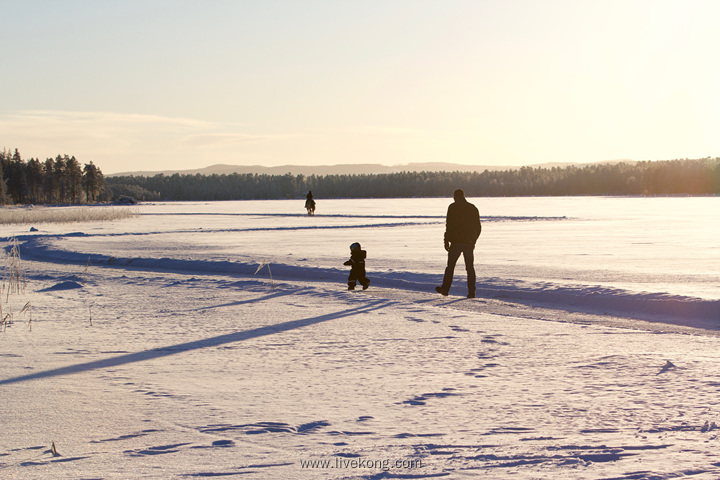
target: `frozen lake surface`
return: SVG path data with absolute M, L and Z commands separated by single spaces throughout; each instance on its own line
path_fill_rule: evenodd
M 458 267 L 451 297 L 436 295 L 446 259 L 441 240 L 448 199 L 318 200 L 317 217 L 306 217 L 300 201 L 143 204 L 136 219 L 105 223 L 61 225 L 2 227 L 1 236 L 18 238 L 27 283 L 24 292 L 4 297 L 3 312 L 14 311 L 13 324 L 0 334 L 1 478 L 10 478 L 415 478 L 628 479 L 719 478 L 717 457 L 720 392 L 720 263 L 717 198 L 513 198 L 472 200 L 480 210 L 484 228 L 476 249 L 479 299 L 466 300 L 463 268 Z M 357 240 L 368 252 L 369 291 L 346 291 L 348 246 Z
M 675 321 L 718 319 L 720 312 L 720 197 L 655 198 L 573 197 L 569 198 L 485 198 L 473 200 L 480 210 L 484 228 L 475 252 L 479 296 L 625 315 L 650 321 L 669 316 Z M 112 257 L 117 261 L 184 270 L 205 270 L 230 273 L 251 273 L 264 261 L 276 277 L 303 281 L 343 281 L 348 273 L 342 263 L 349 255 L 349 244 L 359 241 L 368 252 L 367 268 L 374 285 L 432 292 L 440 282 L 446 259 L 442 245 L 447 199 L 376 199 L 372 200 L 319 200 L 317 216 L 304 216 L 303 202 L 298 200 L 148 204 L 140 206 L 141 217 L 133 222 L 90 226 L 74 236 L 62 235 L 55 237 L 47 233 L 66 232 L 68 227 L 50 227 L 30 240 L 32 255 L 61 256 L 68 262 L 102 264 Z M 451 294 L 466 294 L 462 259 Z

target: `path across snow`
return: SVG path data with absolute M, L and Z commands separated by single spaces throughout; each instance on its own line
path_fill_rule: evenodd
M 24 296 L 10 302 L 32 301 L 32 330 L 23 316 L 0 336 L 0 405 L 0 478 L 366 478 L 526 478 L 621 479 L 720 478 L 720 462 L 717 458 L 720 391 L 720 339 L 711 331 L 518 305 L 499 299 L 470 300 L 420 291 L 371 286 L 368 291 L 346 292 L 341 281 L 270 279 L 265 275 L 135 269 L 130 265 L 84 266 L 25 260 L 28 287 Z

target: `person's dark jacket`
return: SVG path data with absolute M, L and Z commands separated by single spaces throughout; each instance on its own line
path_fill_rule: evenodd
M 457 243 L 475 244 L 481 232 L 481 226 L 478 209 L 472 204 L 468 202 L 464 199 L 460 199 L 449 205 L 446 220 L 446 229 L 444 239 L 446 243 Z
M 351 266 L 354 268 L 362 266 L 364 268 L 365 261 L 366 255 L 366 251 L 361 249 L 351 250 L 351 258 L 342 265 Z

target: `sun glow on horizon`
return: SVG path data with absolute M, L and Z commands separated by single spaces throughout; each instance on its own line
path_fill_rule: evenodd
M 720 3 L 700 0 L 577 2 L 567 0 L 500 2 L 371 1 L 362 4 L 274 1 L 187 3 L 179 7 L 167 0 L 113 4 L 74 0 L 65 9 L 51 2 L 13 2 L 0 7 L 4 17 L 15 19 L 0 34 L 0 54 L 14 67 L 0 92 L 0 137 L 5 148 L 18 148 L 24 157 L 44 158 L 66 153 L 99 166 L 105 172 L 199 168 L 213 164 L 264 165 L 332 165 L 348 163 L 402 164 L 428 162 L 514 166 L 553 162 L 592 162 L 616 159 L 655 160 L 720 156 L 720 94 L 715 84 L 720 68 L 713 60 L 720 42 L 714 34 Z M 60 35 L 50 27 L 60 21 L 68 26 Z

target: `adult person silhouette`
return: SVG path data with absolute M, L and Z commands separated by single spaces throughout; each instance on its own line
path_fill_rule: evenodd
M 309 191 L 306 197 L 305 208 L 307 209 L 308 215 L 309 216 L 313 216 L 315 211 L 316 205 L 311 191 Z
M 455 267 L 460 255 L 463 255 L 467 272 L 468 298 L 475 298 L 476 290 L 476 277 L 474 267 L 474 248 L 482 229 L 478 210 L 473 204 L 468 202 L 463 190 L 459 189 L 454 192 L 454 203 L 449 205 L 446 220 L 446 228 L 444 236 L 444 245 L 448 255 L 447 266 L 445 270 L 442 285 L 435 288 L 438 293 L 447 296 L 451 287 Z

